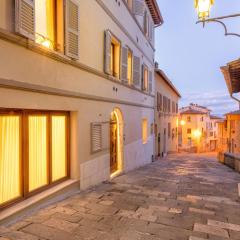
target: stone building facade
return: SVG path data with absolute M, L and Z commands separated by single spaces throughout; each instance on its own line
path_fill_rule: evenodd
M 151 162 L 154 154 L 154 134 L 150 127 L 154 125 L 154 95 L 155 91 L 154 78 L 154 29 L 162 24 L 163 20 L 156 0 L 90 0 L 86 1 L 76 0 L 34 0 L 0 0 L 0 76 L 0 139 L 4 139 L 0 144 L 0 208 L 4 208 L 4 216 L 8 216 L 7 209 L 20 201 L 28 201 L 34 194 L 35 203 L 56 194 L 73 190 L 86 189 L 121 173 Z
M 180 94 L 173 84 L 162 70 L 156 68 L 155 71 L 155 157 L 162 157 L 169 153 L 178 151 L 178 102 L 181 96 Z

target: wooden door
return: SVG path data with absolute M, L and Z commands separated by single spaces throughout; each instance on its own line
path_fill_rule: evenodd
M 118 143 L 117 145 L 118 136 L 117 132 L 118 128 L 115 114 L 111 122 L 110 127 L 110 137 L 111 135 L 110 142 L 110 168 L 112 174 L 118 170 L 118 158 L 117 154 L 118 150 Z

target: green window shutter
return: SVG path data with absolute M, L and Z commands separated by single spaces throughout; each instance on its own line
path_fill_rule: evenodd
M 33 0 L 15 0 L 15 31 L 21 35 L 33 40 L 35 39 L 35 1 Z
M 141 61 L 139 57 L 135 56 L 133 58 L 133 85 L 138 88 L 140 88 L 141 71 Z
M 105 33 L 104 38 L 105 36 L 104 43 L 104 71 L 105 73 L 110 75 L 111 73 L 111 34 L 109 30 L 106 30 Z
M 76 0 L 66 0 L 65 11 L 65 54 L 70 57 L 74 59 L 79 59 L 79 32 L 80 28 L 79 23 L 80 13 L 79 2 Z

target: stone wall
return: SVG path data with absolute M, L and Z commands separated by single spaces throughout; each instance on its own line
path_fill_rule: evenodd
M 223 164 L 224 164 L 235 170 L 240 173 L 240 156 L 239 154 L 235 154 L 225 153 L 224 155 L 224 159 Z

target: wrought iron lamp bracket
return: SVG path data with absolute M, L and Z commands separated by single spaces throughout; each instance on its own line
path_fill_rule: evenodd
M 203 27 L 205 27 L 205 24 L 211 22 L 219 23 L 223 27 L 225 32 L 225 36 L 235 36 L 240 37 L 240 34 L 234 33 L 232 33 L 228 32 L 228 30 L 226 24 L 221 20 L 229 18 L 240 17 L 240 14 L 233 14 L 235 15 L 230 15 L 221 17 L 213 18 L 203 19 L 196 22 L 196 24 L 201 23 L 203 23 Z

